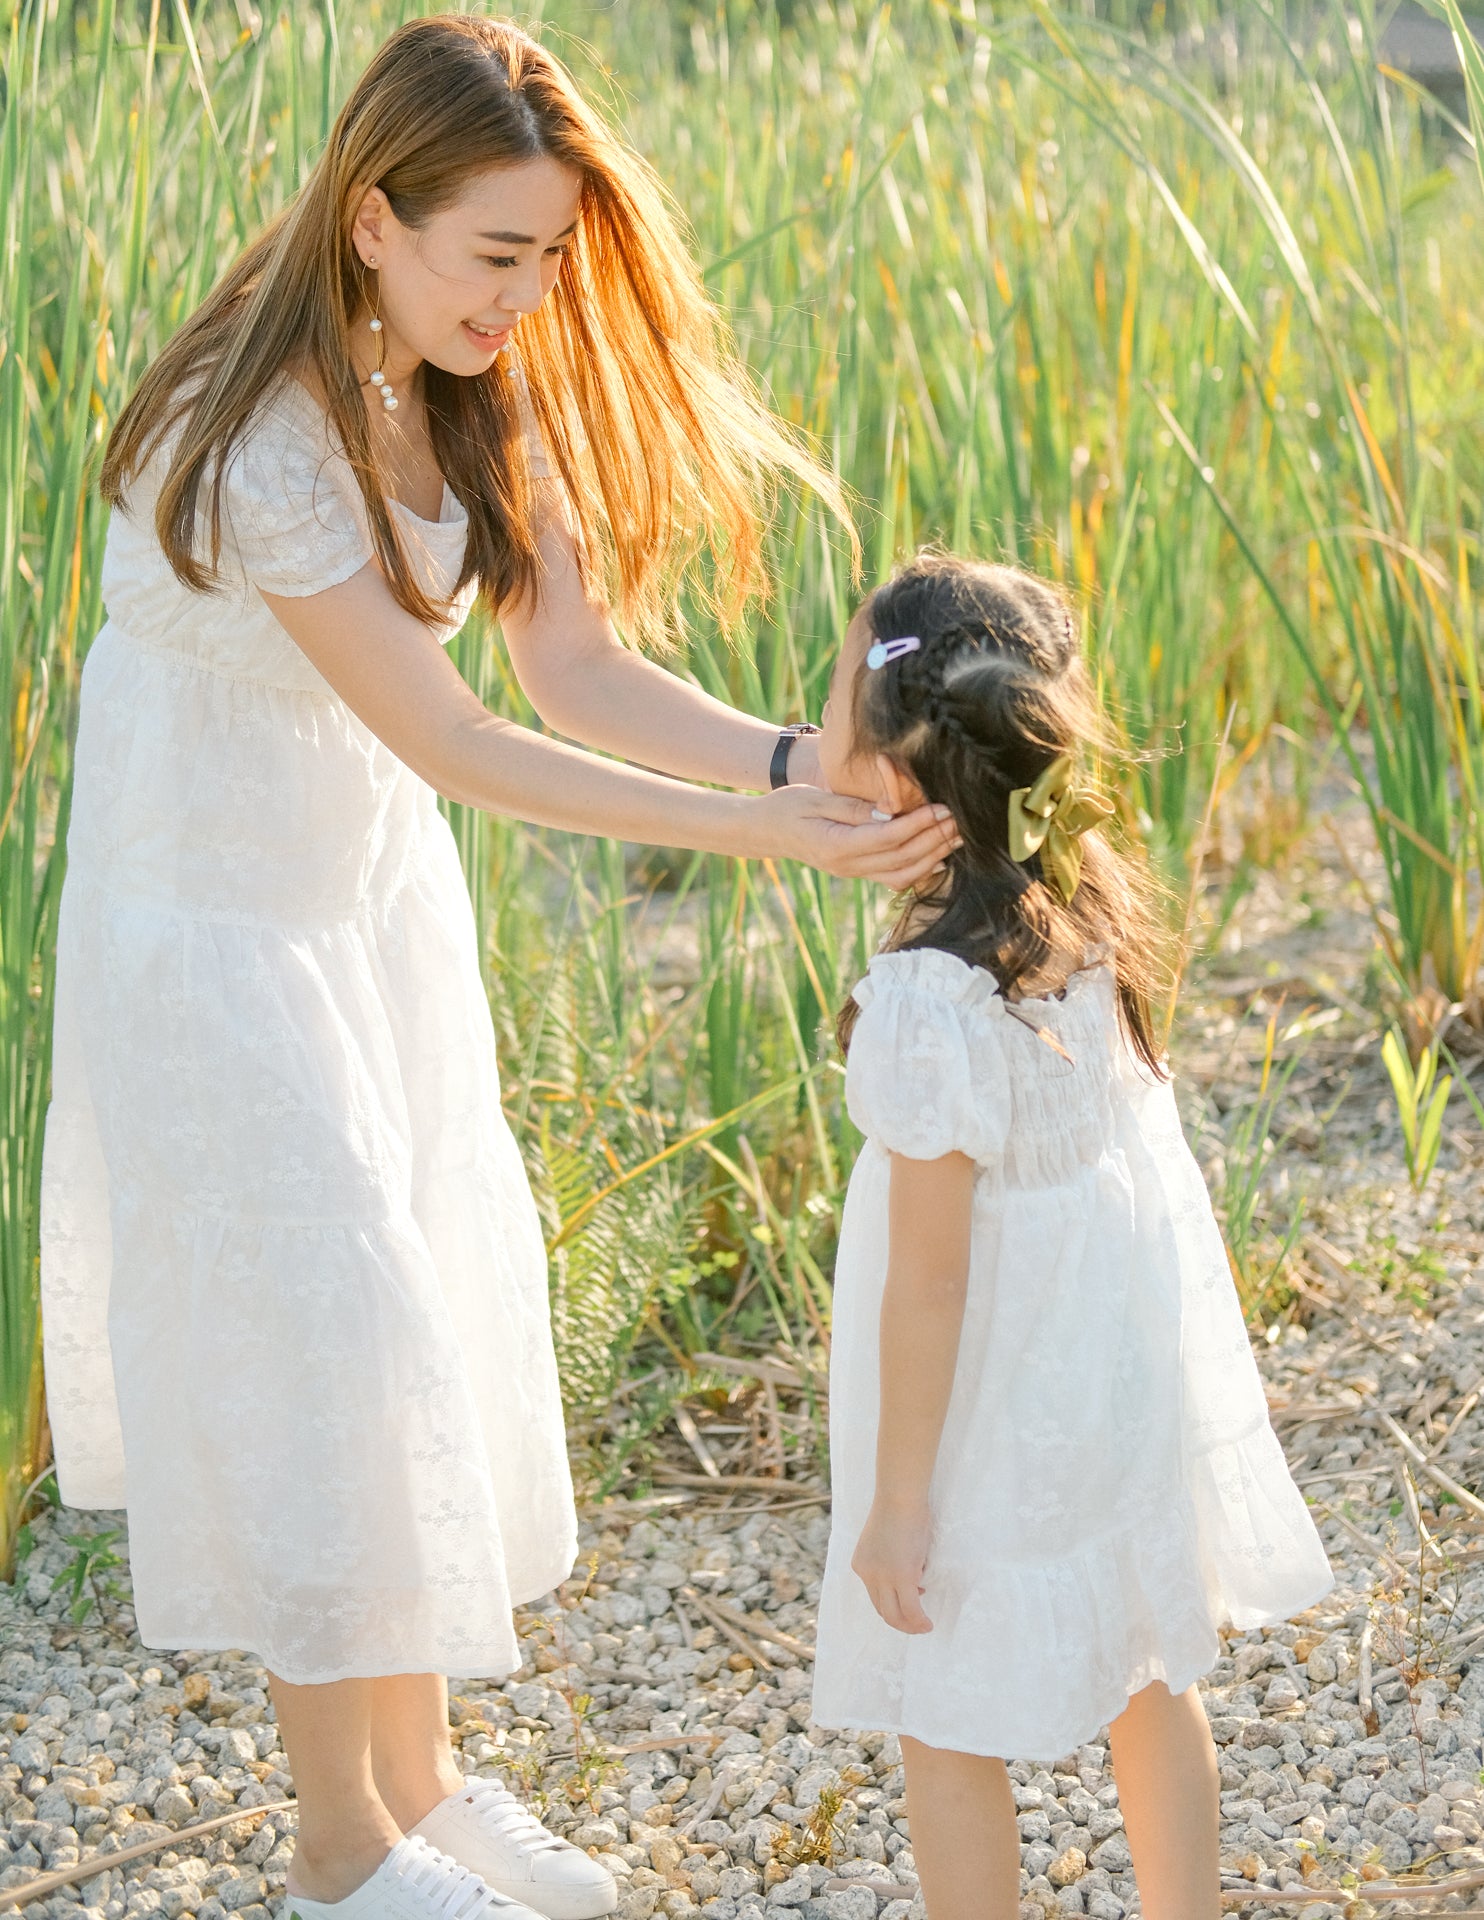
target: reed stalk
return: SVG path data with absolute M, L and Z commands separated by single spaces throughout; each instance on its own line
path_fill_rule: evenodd
M 1466 66 L 1473 149 L 1412 91 L 1380 74 L 1369 10 L 1355 45 L 1337 10 L 1300 40 L 1292 16 L 1264 0 L 1183 6 L 1178 37 L 1145 8 L 1036 6 L 1000 20 L 974 0 L 905 0 L 897 8 L 634 0 L 609 14 L 550 0 L 542 29 L 671 183 L 756 380 L 816 440 L 858 499 L 869 585 L 924 539 L 1041 568 L 1075 594 L 1101 681 L 1137 755 L 1127 803 L 1179 888 L 1225 739 L 1231 767 L 1305 799 L 1306 766 L 1277 737 L 1339 745 L 1365 792 L 1389 880 L 1383 938 L 1405 991 L 1468 999 L 1479 967 L 1481 842 L 1477 576 L 1484 465 L 1470 412 L 1484 366 L 1479 62 Z M 20 1497 L 45 1462 L 37 1310 L 37 1195 L 49 1071 L 54 949 L 80 667 L 99 624 L 103 514 L 91 483 L 103 437 L 141 370 L 243 242 L 302 180 L 350 79 L 409 8 L 402 1 L 6 3 L 0 141 L 0 809 L 0 1571 L 7 1568 Z M 611 1437 L 627 1379 L 727 1339 L 824 1346 L 832 1249 L 856 1138 L 842 1109 L 828 1023 L 876 944 L 884 902 L 809 872 L 697 859 L 665 865 L 446 806 L 471 886 L 511 1120 L 526 1152 L 552 1245 L 553 1304 L 569 1404 Z M 754 713 L 816 717 L 855 594 L 842 541 L 808 500 L 781 499 L 771 527 L 775 596 L 729 638 L 693 629 L 681 669 Z M 471 686 L 501 713 L 531 717 L 488 622 L 473 622 L 452 649 Z M 628 1429 L 665 1417 L 662 1395 Z

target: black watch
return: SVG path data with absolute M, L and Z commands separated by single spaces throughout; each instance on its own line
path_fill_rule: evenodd
M 795 738 L 802 734 L 817 734 L 822 730 L 812 723 L 800 722 L 785 726 L 781 731 L 771 759 L 769 774 L 771 788 L 775 790 L 787 784 L 787 768 L 790 749 Z

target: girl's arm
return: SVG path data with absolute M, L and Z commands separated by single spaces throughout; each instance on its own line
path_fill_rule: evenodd
M 797 857 L 836 874 L 873 878 L 901 888 L 942 860 L 953 830 L 946 809 L 925 807 L 886 823 L 870 823 L 870 804 L 810 787 L 786 787 L 776 793 L 743 796 L 695 787 L 597 757 L 503 720 L 488 711 L 466 683 L 434 634 L 399 606 L 374 558 L 346 581 L 309 596 L 284 596 L 260 591 L 266 605 L 356 717 L 414 772 L 450 799 L 538 824 L 650 844 L 739 855 Z
M 751 791 L 767 790 L 769 762 L 778 738 L 779 723 L 746 715 L 624 646 L 606 610 L 586 599 L 578 570 L 570 508 L 560 484 L 540 479 L 545 508 L 539 547 L 546 572 L 536 606 L 504 609 L 501 625 L 518 680 L 540 717 L 551 729 L 590 746 L 679 777 Z M 820 783 L 814 738 L 805 735 L 795 740 L 788 763 L 789 784 Z
M 890 1154 L 888 1269 L 880 1314 L 880 1400 L 874 1501 L 851 1561 L 883 1619 L 903 1632 L 926 1632 L 933 1626 L 919 1600 L 932 1525 L 928 1494 L 955 1374 L 968 1277 L 975 1161 L 955 1151 L 931 1161 Z

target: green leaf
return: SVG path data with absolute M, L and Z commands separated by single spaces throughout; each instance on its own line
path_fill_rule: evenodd
M 1417 1153 L 1418 1170 L 1416 1177 L 1418 1188 L 1425 1184 L 1433 1169 L 1440 1146 L 1443 1118 L 1452 1084 L 1451 1076 L 1445 1076 L 1434 1091 L 1422 1128 Z
M 1382 1057 L 1392 1084 L 1404 1132 L 1409 1142 L 1415 1129 L 1415 1082 L 1398 1029 L 1393 1026 L 1384 1037 L 1382 1044 Z

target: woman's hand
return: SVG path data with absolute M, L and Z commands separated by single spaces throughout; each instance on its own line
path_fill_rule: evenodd
M 888 1625 L 904 1633 L 931 1632 L 933 1624 L 924 1611 L 920 1601 L 931 1533 L 931 1514 L 925 1502 L 897 1508 L 874 1502 L 851 1559 L 851 1568 L 865 1584 L 876 1611 Z
M 796 858 L 837 876 L 870 879 L 900 891 L 925 879 L 961 841 L 951 811 L 943 805 L 926 805 L 883 822 L 874 818 L 870 802 L 817 787 L 789 785 L 750 801 L 761 824 L 753 853 Z
M 594 755 L 513 724 L 483 707 L 434 634 L 395 602 L 377 563 L 369 561 L 345 582 L 303 597 L 259 591 L 264 603 L 358 720 L 413 772 L 451 800 L 550 827 L 633 842 L 747 857 L 794 857 L 836 874 L 871 878 L 901 889 L 923 877 L 944 858 L 957 833 L 927 806 L 886 822 L 872 822 L 870 803 L 809 787 L 745 796 L 690 784 Z

